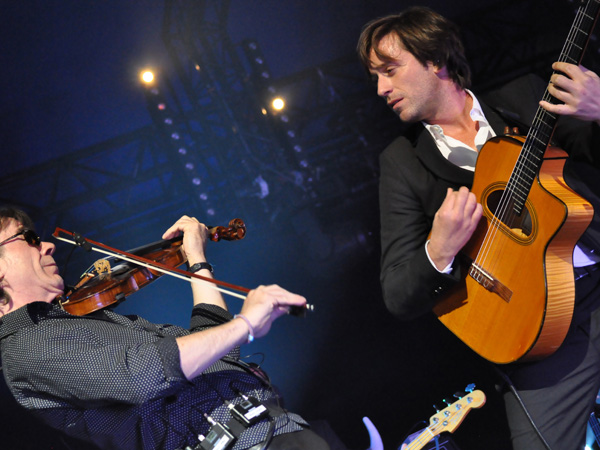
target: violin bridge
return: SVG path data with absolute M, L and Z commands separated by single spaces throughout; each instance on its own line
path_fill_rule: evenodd
M 512 296 L 512 291 L 506 286 L 476 264 L 472 262 L 469 272 L 470 276 L 487 290 L 495 293 L 501 297 L 504 301 L 509 302 Z
M 94 262 L 94 268 L 97 274 L 99 275 L 105 273 L 110 273 L 111 271 L 111 267 L 109 262 L 105 259 L 101 259 Z

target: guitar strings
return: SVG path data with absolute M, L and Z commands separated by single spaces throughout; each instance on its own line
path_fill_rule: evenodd
M 499 258 L 493 258 L 504 250 L 493 245 L 502 223 L 512 222 L 516 216 L 514 209 L 510 206 L 514 204 L 515 192 L 518 186 L 517 180 L 522 178 L 525 170 L 531 171 L 531 164 L 535 165 L 530 156 L 536 157 L 530 148 L 534 148 L 534 141 L 549 143 L 552 131 L 549 136 L 540 138 L 541 131 L 540 122 L 549 125 L 544 118 L 547 114 L 552 120 L 556 120 L 556 116 L 538 106 L 532 125 L 523 145 L 505 189 L 502 194 L 495 212 L 492 215 L 491 221 L 477 256 L 474 262 L 482 269 L 491 274 L 500 262 Z M 586 15 L 586 7 L 579 7 L 576 16 L 558 60 L 562 62 L 566 62 L 568 55 L 575 45 L 575 37 L 581 29 L 581 25 Z M 542 99 L 551 102 L 553 98 L 546 89 Z M 583 52 L 583 45 L 577 47 L 581 50 L 579 58 Z M 525 208 L 526 195 L 522 206 Z M 537 171 L 532 176 L 537 178 Z M 587 14 L 588 17 L 596 17 L 591 15 Z
M 480 267 L 491 274 L 499 263 L 499 259 L 495 258 L 491 259 L 494 264 L 490 265 L 490 253 L 490 249 L 496 238 L 500 224 L 512 221 L 515 217 L 514 210 L 509 207 L 513 204 L 514 192 L 518 184 L 515 180 L 519 179 L 522 175 L 527 163 L 527 156 L 531 154 L 532 141 L 536 140 L 541 141 L 538 135 L 540 132 L 540 122 L 546 123 L 543 117 L 547 112 L 554 120 L 556 118 L 539 106 L 532 126 L 524 144 L 512 174 L 502 195 L 497 208 L 497 213 L 494 213 L 490 226 L 492 230 L 491 235 L 489 228 L 485 238 L 485 244 L 479 253 L 476 259 Z M 569 32 L 569 34 L 559 57 L 559 61 L 563 61 L 570 50 L 574 41 L 573 35 L 579 30 L 584 17 L 583 7 L 578 10 L 574 23 Z M 546 89 L 543 100 L 550 101 L 551 97 Z M 496 254 L 501 253 L 503 249 L 495 247 Z M 507 210 L 514 212 L 507 214 Z
M 443 432 L 447 428 L 448 424 L 455 422 L 458 418 L 454 416 L 448 422 L 447 420 L 445 425 L 444 420 L 432 425 L 427 427 L 412 441 L 408 444 L 407 449 L 408 450 L 415 448 L 422 448 L 426 444 L 431 441 L 437 436 Z M 429 434 L 425 433 L 429 431 Z M 416 447 L 415 444 L 419 444 Z

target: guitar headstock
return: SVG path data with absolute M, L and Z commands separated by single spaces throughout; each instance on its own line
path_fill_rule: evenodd
M 434 436 L 446 431 L 453 432 L 462 422 L 469 411 L 474 408 L 479 408 L 485 404 L 486 398 L 484 393 L 479 390 L 474 390 L 459 399 L 434 415 L 430 419 L 429 429 Z
M 457 401 L 438 412 L 430 418 L 430 424 L 416 437 L 407 445 L 403 444 L 402 448 L 405 450 L 420 450 L 436 436 L 446 431 L 453 432 L 462 422 L 469 411 L 473 408 L 479 408 L 485 404 L 486 398 L 483 392 L 478 390 L 474 390 L 474 385 L 472 384 L 465 389 L 468 393 L 458 399 Z

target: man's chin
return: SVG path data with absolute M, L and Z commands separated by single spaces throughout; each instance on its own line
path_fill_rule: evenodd
M 408 113 L 404 112 L 401 112 L 397 114 L 397 115 L 402 122 L 408 124 L 416 123 L 419 122 L 419 119 Z

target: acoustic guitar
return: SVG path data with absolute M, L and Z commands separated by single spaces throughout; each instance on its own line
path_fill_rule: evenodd
M 474 234 L 457 258 L 461 265 L 462 280 L 433 310 L 447 327 L 477 353 L 489 361 L 502 364 L 513 362 L 540 359 L 553 353 L 561 345 L 568 330 L 573 313 L 575 292 L 572 257 L 575 244 L 590 223 L 593 213 L 592 206 L 567 186 L 563 178 L 563 168 L 568 154 L 549 145 L 558 117 L 539 107 L 527 137 L 504 136 L 493 138 L 482 147 L 476 165 L 472 190 L 483 206 L 484 216 Z M 600 10 L 600 0 L 588 0 L 580 7 L 558 60 L 576 64 L 580 62 Z M 546 90 L 543 99 L 555 104 L 559 103 Z
M 473 390 L 437 413 L 430 418 L 429 425 L 405 447 L 405 450 L 420 450 L 435 437 L 444 432 L 454 432 L 463 421 L 470 410 L 474 408 L 480 408 L 485 404 L 486 398 L 484 393 L 479 390 Z

